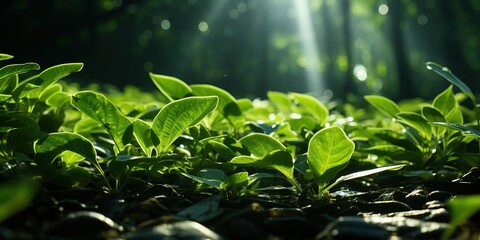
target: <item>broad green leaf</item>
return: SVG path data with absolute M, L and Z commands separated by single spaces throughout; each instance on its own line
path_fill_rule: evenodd
M 242 188 L 248 185 L 248 172 L 237 172 L 228 177 L 221 183 L 220 188 L 227 191 L 232 191 L 232 190 L 236 192 Z
M 237 156 L 236 155 L 229 147 L 222 143 L 214 140 L 210 140 L 212 141 L 208 141 L 208 143 L 213 150 L 219 154 L 219 157 L 227 161 L 229 161 L 233 158 Z
M 349 139 L 341 128 L 337 126 L 332 126 L 321 130 L 314 134 L 309 143 L 307 152 L 308 162 L 318 185 L 322 189 L 334 178 L 335 178 L 339 171 L 346 167 L 355 149 L 355 144 Z
M 46 104 L 52 107 L 63 110 L 69 107 L 70 107 L 71 97 L 70 95 L 64 92 L 58 92 L 54 94 L 53 94 L 46 100 Z
M 91 141 L 82 136 L 78 134 L 66 132 L 58 132 L 56 133 L 52 133 L 38 140 L 34 143 L 34 147 L 37 158 L 43 162 L 51 163 L 55 158 L 66 151 L 70 151 L 78 154 L 82 156 L 98 168 L 100 168 L 96 159 L 96 152 L 93 145 Z
M 440 126 L 444 126 L 453 129 L 459 130 L 465 134 L 475 136 L 476 138 L 480 138 L 480 130 L 470 127 L 458 124 L 446 122 L 433 122 L 429 124 Z
M 13 64 L 5 66 L 1 68 L 0 69 L 0 80 L 1 80 L 12 75 L 20 74 L 28 72 L 33 70 L 37 70 L 41 68 L 40 67 L 38 64 L 34 63 L 26 63 L 22 64 Z
M 62 78 L 67 76 L 72 73 L 80 71 L 83 67 L 83 63 L 70 63 L 66 64 L 62 64 L 51 67 L 43 71 L 39 74 L 30 78 L 19 84 L 12 95 L 17 99 L 23 96 L 29 95 L 27 96 L 32 99 L 39 98 L 44 91 L 50 86 Z M 25 93 L 21 93 L 25 91 Z
M 280 141 L 268 135 L 260 133 L 252 133 L 240 139 L 239 142 L 249 150 L 251 154 L 258 158 L 261 158 L 270 153 L 277 150 L 285 150 L 286 148 Z
M 299 190 L 299 186 L 296 182 L 293 176 L 293 169 L 294 165 L 292 155 L 286 150 L 276 150 L 266 155 L 259 159 L 254 157 L 244 155 L 235 157 L 230 161 L 231 164 L 240 165 L 244 165 L 253 167 L 268 168 L 274 169 L 286 176 L 288 181 Z
M 455 98 L 453 92 L 451 84 L 447 89 L 438 95 L 437 95 L 433 101 L 433 106 L 436 108 L 445 116 L 453 109 L 459 106 Z
M 34 129 L 36 131 L 40 131 L 40 127 L 38 126 L 37 122 L 25 113 L 21 112 L 6 112 L 0 111 L 0 133 L 9 131 L 13 129 L 24 128 Z
M 477 195 L 456 196 L 450 199 L 447 203 L 449 208 L 450 218 L 450 223 L 449 227 L 443 234 L 441 239 L 449 239 L 454 232 L 455 228 L 464 223 L 471 217 L 475 214 L 480 211 L 480 195 L 476 194 Z
M 152 152 L 155 146 L 152 140 L 153 135 L 152 133 L 151 126 L 146 122 L 140 119 L 137 119 L 133 124 L 133 133 L 135 138 L 146 155 L 148 157 L 152 157 Z
M 302 128 L 308 129 L 310 130 L 315 129 L 317 122 L 316 124 L 315 118 L 312 117 L 307 115 L 308 116 L 300 115 L 300 116 L 292 114 L 291 113 L 291 118 L 286 120 L 286 122 L 290 125 L 293 130 L 300 131 L 302 130 Z M 293 115 L 294 118 L 292 118 L 292 115 Z
M 389 99 L 382 96 L 372 95 L 368 95 L 364 97 L 370 104 L 378 110 L 390 117 L 395 117 L 401 110 L 399 106 L 396 103 Z
M 227 119 L 234 124 L 236 122 L 241 120 L 242 112 L 240 108 L 236 102 L 236 100 L 231 94 L 224 90 L 220 88 L 211 85 L 203 84 L 196 84 L 191 86 L 192 91 L 195 96 L 216 96 L 219 98 L 218 102 L 218 106 L 217 110 Z
M 4 182 L 0 185 L 0 223 L 6 220 L 10 217 L 27 208 L 30 203 L 33 199 L 35 195 L 36 191 L 36 187 L 32 181 L 25 181 L 9 182 L 10 183 Z
M 149 75 L 153 82 L 162 93 L 163 94 L 171 101 L 185 97 L 191 94 L 192 92 L 191 88 L 184 82 L 181 80 L 174 77 L 156 74 L 150 73 Z
M 446 121 L 445 118 L 440 111 L 435 108 L 429 107 L 427 106 L 422 108 L 422 114 L 426 119 L 429 122 L 444 122 Z M 433 129 L 433 131 L 438 140 L 445 132 L 446 130 L 446 128 L 439 126 L 435 126 Z
M 397 114 L 397 116 L 400 120 L 400 121 L 409 126 L 415 129 L 421 137 L 427 140 L 431 140 L 432 138 L 432 128 L 428 123 L 424 117 L 416 113 L 411 113 L 404 112 Z
M 76 166 L 82 161 L 86 158 L 77 153 L 69 151 L 64 151 L 62 154 L 62 162 L 64 162 L 65 163 L 67 168 L 71 167 Z
M 14 57 L 12 55 L 0 53 L 0 61 L 11 59 Z
M 223 171 L 216 169 L 203 169 L 198 172 L 196 176 L 194 175 L 183 173 L 181 174 L 187 177 L 200 183 L 208 185 L 213 187 L 217 189 L 220 189 L 221 184 L 227 177 Z
M 237 99 L 236 102 L 239 107 L 242 113 L 243 112 L 248 112 L 250 110 L 254 109 L 253 101 L 247 98 L 240 98 L 242 99 Z
M 218 97 L 214 96 L 208 96 L 206 97 L 189 97 L 171 102 L 163 107 L 152 122 L 152 129 L 160 141 L 156 148 L 159 153 L 164 153 L 173 142 L 189 127 L 198 124 L 205 116 L 214 111 L 218 104 Z
M 272 102 L 275 107 L 281 112 L 287 113 L 290 112 L 291 107 L 293 103 L 292 102 L 288 95 L 284 93 L 275 91 L 268 91 L 267 94 L 268 99 Z
M 297 93 L 289 93 L 289 95 L 293 96 L 295 99 L 297 101 L 311 114 L 315 117 L 318 122 L 320 126 L 324 126 L 327 120 L 329 113 L 328 109 L 324 106 L 324 104 L 314 97 L 309 95 Z
M 11 98 L 12 96 L 8 94 L 1 94 L 0 92 L 0 102 L 3 102 Z
M 2 79 L 0 81 L 0 93 L 11 95 L 13 90 L 17 87 L 18 83 L 18 77 L 17 75 L 13 75 Z
M 463 92 L 476 104 L 477 102 L 475 96 L 469 87 L 463 82 L 459 79 L 447 68 L 433 62 L 427 62 L 426 65 L 427 65 L 427 69 L 431 70 L 443 77 L 451 83 L 455 85 L 457 87 Z
M 326 192 L 334 186 L 342 182 L 367 176 L 386 171 L 391 170 L 399 170 L 405 166 L 405 164 L 398 164 L 400 165 L 396 165 L 381 167 L 377 168 L 363 171 L 353 173 L 339 177 L 336 181 L 323 190 Z
M 112 138 L 119 151 L 123 150 L 124 146 L 131 141 L 131 130 L 132 124 L 131 120 L 122 114 L 104 95 L 88 91 L 80 92 L 73 94 L 71 104 L 89 117 L 93 119 L 104 128 Z
M 460 108 L 454 108 L 445 116 L 445 120 L 448 122 L 458 124 L 463 124 L 464 122 L 462 111 L 461 112 Z

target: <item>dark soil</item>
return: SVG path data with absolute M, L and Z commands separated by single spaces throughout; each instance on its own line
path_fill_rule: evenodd
M 412 178 L 398 177 L 378 177 L 375 181 L 355 180 L 332 191 L 331 195 L 317 201 L 311 201 L 308 197 L 281 193 L 261 196 L 246 196 L 234 199 L 229 199 L 220 196 L 215 192 L 195 192 L 188 187 L 168 184 L 151 185 L 127 196 L 117 196 L 90 188 L 68 189 L 59 189 L 45 184 L 29 207 L 0 225 L 0 239 L 7 239 L 393 239 L 439 239 L 443 232 L 448 226 L 450 219 L 446 201 L 455 195 L 480 193 L 480 176 L 466 177 L 455 181 L 418 181 Z M 478 239 L 480 235 L 480 216 L 477 214 L 455 231 L 454 238 L 459 239 Z

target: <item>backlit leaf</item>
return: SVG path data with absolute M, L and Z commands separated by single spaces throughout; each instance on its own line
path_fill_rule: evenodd
M 433 62 L 427 62 L 426 65 L 427 65 L 427 69 L 431 70 L 443 77 L 451 83 L 455 85 L 457 87 L 463 92 L 476 104 L 476 100 L 475 96 L 469 87 L 463 82 L 459 79 L 447 68 Z
M 447 89 L 438 95 L 437 95 L 433 101 L 433 106 L 436 108 L 445 116 L 454 108 L 456 108 L 458 104 L 455 98 L 452 90 L 452 86 L 450 85 Z
M 440 111 L 435 108 L 429 107 L 427 106 L 422 108 L 422 115 L 425 117 L 428 122 L 444 122 L 446 121 L 445 118 Z M 433 132 L 434 132 L 436 137 L 438 138 L 444 134 L 446 130 L 446 128 L 439 126 L 437 126 L 433 128 Z
M 152 133 L 151 126 L 146 122 L 140 119 L 137 119 L 133 124 L 133 133 L 135 138 L 146 155 L 147 157 L 151 157 L 152 155 L 152 151 L 154 148 L 154 144 L 152 140 Z
M 38 64 L 34 63 L 26 63 L 22 64 L 13 64 L 5 66 L 1 68 L 0 69 L 0 79 L 2 79 L 8 77 L 12 75 L 25 73 L 33 70 L 37 70 L 41 68 L 40 67 Z
M 132 133 L 131 130 L 132 124 L 131 120 L 122 114 L 115 105 L 112 104 L 104 95 L 88 91 L 80 92 L 73 94 L 71 104 L 89 117 L 93 119 L 102 126 L 104 130 L 108 132 L 115 144 L 119 148 L 120 152 L 126 144 L 130 142 Z
M 393 118 L 397 114 L 401 111 L 400 107 L 394 102 L 391 100 L 382 96 L 372 95 L 368 95 L 364 97 L 368 103 L 369 102 L 375 108 L 388 116 Z
M 50 163 L 59 155 L 66 151 L 70 151 L 78 154 L 84 157 L 88 161 L 94 165 L 100 172 L 101 170 L 99 164 L 96 159 L 96 152 L 93 145 L 91 141 L 82 136 L 78 134 L 66 132 L 55 132 L 57 133 L 52 133 L 36 141 L 34 145 L 35 152 L 37 156 L 37 159 L 39 159 L 43 162 Z
M 400 164 L 398 165 L 394 165 L 390 166 L 380 167 L 373 169 L 357 172 L 346 175 L 340 177 L 332 184 L 327 187 L 329 188 L 325 188 L 324 191 L 327 191 L 339 183 L 346 181 L 363 177 L 390 170 L 398 170 L 404 167 L 406 165 L 404 164 Z
M 240 139 L 239 142 L 249 150 L 251 154 L 256 157 L 261 158 L 270 153 L 277 150 L 285 150 L 286 148 L 280 141 L 268 135 L 260 133 L 252 133 Z
M 20 83 L 17 87 L 12 94 L 17 99 L 23 96 L 27 96 L 31 99 L 35 99 L 40 97 L 43 92 L 54 83 L 63 78 L 74 72 L 80 71 L 83 67 L 83 63 L 69 63 L 65 64 L 62 64 L 51 67 L 43 71 L 39 74 L 28 79 Z
M 354 151 L 355 147 L 354 143 L 349 139 L 341 128 L 337 126 L 332 126 L 321 130 L 314 134 L 309 143 L 307 152 L 308 162 L 318 185 L 323 189 L 337 174 L 341 170 L 347 165 Z
M 420 115 L 415 113 L 410 113 L 404 112 L 397 114 L 397 116 L 401 122 L 415 129 L 418 133 L 423 138 L 427 140 L 431 140 L 432 136 L 432 128 L 428 123 L 424 117 Z
M 237 165 L 243 165 L 255 167 L 266 168 L 271 168 L 276 170 L 283 174 L 291 183 L 295 182 L 293 175 L 293 159 L 290 153 L 285 150 L 278 150 L 270 153 L 261 158 L 257 158 L 249 156 L 238 156 L 232 159 L 230 163 Z
M 0 61 L 5 60 L 11 59 L 14 57 L 12 55 L 0 53 Z
M 315 117 L 318 122 L 320 126 L 324 126 L 327 120 L 329 113 L 328 109 L 324 106 L 324 104 L 314 97 L 309 95 L 297 93 L 289 93 L 289 95 L 293 96 L 295 99 L 297 101 L 311 114 Z
M 214 96 L 209 96 L 205 97 L 189 97 L 174 101 L 164 106 L 156 116 L 152 123 L 152 129 L 160 141 L 156 150 L 163 154 L 173 142 L 189 127 L 198 124 L 205 116 L 214 111 L 218 103 L 218 97 Z
M 242 112 L 239 106 L 237 105 L 236 100 L 231 94 L 224 90 L 220 88 L 211 85 L 205 84 L 195 84 L 191 86 L 192 91 L 195 96 L 218 96 L 218 105 L 217 110 L 226 118 L 230 121 L 235 124 L 237 121 L 241 121 Z
M 149 75 L 153 82 L 162 93 L 163 94 L 171 101 L 185 97 L 191 94 L 192 91 L 190 87 L 184 82 L 174 77 L 156 74 L 150 73 Z

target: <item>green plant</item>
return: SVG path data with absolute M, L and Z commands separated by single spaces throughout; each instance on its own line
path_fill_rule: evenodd
M 0 69 L 0 136 L 2 143 L 0 151 L 3 162 L 13 161 L 25 163 L 29 173 L 35 177 L 65 187 L 80 187 L 96 184 L 118 194 L 125 194 L 133 189 L 142 188 L 164 181 L 173 175 L 193 183 L 197 190 L 216 191 L 226 198 L 234 198 L 248 195 L 276 193 L 283 190 L 297 197 L 308 191 L 315 200 L 327 196 L 333 188 L 342 182 L 391 170 L 400 170 L 397 174 L 416 175 L 431 178 L 437 173 L 451 172 L 455 177 L 478 164 L 474 155 L 465 149 L 474 141 L 479 141 L 480 135 L 462 103 L 462 95 L 455 95 L 451 86 L 438 95 L 433 101 L 412 105 L 396 103 L 385 97 L 371 95 L 364 98 L 381 113 L 367 109 L 356 109 L 351 105 L 338 106 L 326 104 L 308 94 L 296 93 L 267 92 L 268 99 L 237 99 L 225 90 L 206 84 L 188 84 L 177 78 L 150 73 L 151 82 L 159 89 L 158 93 L 143 92 L 133 86 L 121 91 L 105 91 L 95 85 L 86 90 L 59 80 L 83 68 L 81 63 L 62 64 L 47 69 L 36 75 L 33 71 L 40 69 L 36 63 L 6 65 Z M 442 73 L 476 103 L 474 94 L 450 73 Z M 350 168 L 351 163 L 368 166 L 359 170 Z M 133 97 L 140 94 L 146 101 Z M 437 65 L 429 64 L 432 69 L 438 69 Z M 476 106 L 476 118 L 478 125 L 478 110 Z M 10 55 L 0 55 L 5 60 Z M 311 185 L 319 188 L 312 191 Z

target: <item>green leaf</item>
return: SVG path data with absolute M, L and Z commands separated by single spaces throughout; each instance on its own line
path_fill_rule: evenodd
M 0 61 L 11 59 L 14 57 L 12 55 L 0 53 Z
M 153 136 L 150 124 L 140 119 L 137 119 L 133 124 L 133 133 L 135 138 L 146 155 L 148 157 L 152 157 L 152 150 L 153 150 L 155 146 L 152 140 Z
M 405 166 L 405 164 L 398 164 L 400 165 L 396 165 L 381 167 L 377 168 L 363 171 L 353 173 L 339 177 L 336 181 L 323 190 L 326 192 L 334 186 L 342 182 L 367 176 L 386 171 L 391 170 L 399 170 Z
M 208 96 L 206 97 L 189 97 L 171 102 L 163 107 L 152 122 L 152 129 L 160 141 L 157 146 L 157 150 L 160 153 L 164 153 L 173 142 L 189 127 L 198 124 L 205 116 L 214 111 L 218 104 L 218 97 L 214 96 Z
M 291 106 L 292 106 L 292 102 L 288 95 L 284 93 L 275 91 L 268 91 L 267 94 L 268 99 L 272 102 L 275 107 L 281 112 L 287 113 L 290 112 Z
M 444 122 L 446 121 L 445 118 L 440 111 L 435 108 L 434 108 L 426 106 L 422 108 L 422 114 L 426 119 L 429 122 Z M 433 128 L 433 131 L 438 140 L 445 132 L 446 130 L 446 128 L 438 126 L 437 126 Z
M 2 79 L 0 81 L 0 93 L 4 93 L 10 95 L 17 86 L 18 84 L 18 77 L 17 75 L 13 75 Z
M 186 83 L 181 80 L 174 77 L 150 73 L 149 75 L 153 82 L 162 93 L 164 95 L 171 101 L 185 97 L 191 94 L 192 90 Z
M 242 116 L 242 112 L 240 108 L 236 102 L 236 100 L 231 94 L 224 90 L 220 88 L 211 85 L 203 84 L 197 84 L 191 85 L 192 93 L 196 96 L 216 96 L 219 98 L 218 102 L 218 106 L 217 110 L 234 125 L 239 121 L 243 120 Z
M 227 177 L 223 171 L 216 169 L 201 169 L 197 174 L 197 176 L 189 174 L 183 173 L 181 174 L 191 179 L 203 184 L 213 187 L 217 189 L 220 189 L 221 184 Z
M 480 130 L 470 127 L 458 124 L 446 122 L 432 122 L 429 124 L 440 126 L 444 126 L 453 129 L 459 130 L 465 134 L 475 136 L 476 138 L 480 138 Z
M 431 140 L 432 138 L 432 128 L 428 123 L 424 117 L 416 113 L 410 113 L 404 112 L 397 114 L 397 116 L 401 122 L 415 129 L 422 138 L 427 140 Z
M 368 102 L 374 107 L 386 115 L 393 118 L 394 117 L 401 111 L 400 107 L 394 102 L 391 100 L 382 96 L 372 95 L 371 95 L 364 96 L 367 102 Z
M 337 174 L 341 170 L 347 165 L 355 149 L 355 144 L 349 139 L 341 128 L 337 126 L 332 126 L 321 130 L 314 134 L 309 143 L 307 152 L 308 162 L 317 183 L 322 190 Z
M 450 224 L 448 229 L 443 234 L 441 239 L 450 239 L 451 233 L 452 235 L 456 227 L 464 223 L 471 217 L 479 211 L 480 211 L 480 195 L 476 194 L 477 195 L 457 196 L 450 199 L 447 203 L 449 208 L 450 218 Z
M 433 106 L 439 110 L 443 115 L 444 116 L 446 116 L 450 111 L 458 106 L 457 100 L 455 98 L 453 92 L 451 84 L 447 89 L 438 95 L 437 95 L 433 101 Z
M 261 158 L 270 153 L 277 150 L 286 150 L 286 147 L 278 140 L 268 135 L 260 133 L 252 133 L 240 139 L 239 141 L 242 145 L 248 149 L 251 154 L 258 158 Z
M 36 186 L 32 182 L 28 181 L 17 181 L 19 182 L 3 183 L 0 186 L 0 223 L 1 223 L 10 217 L 25 209 L 30 203 L 33 199 L 35 195 L 36 191 Z M 1 53 L 0 56 L 1 59 Z
M 454 108 L 445 116 L 445 120 L 448 122 L 458 124 L 463 124 L 464 122 L 462 111 L 461 112 L 460 108 Z
M 78 154 L 82 156 L 91 163 L 95 166 L 99 168 L 99 165 L 96 159 L 96 152 L 93 145 L 91 141 L 82 136 L 78 134 L 66 132 L 55 132 L 57 133 L 52 133 L 38 140 L 34 144 L 34 149 L 38 159 L 49 164 L 59 155 L 66 151 L 70 151 Z
M 62 78 L 67 76 L 72 73 L 80 71 L 83 67 L 83 63 L 70 63 L 66 64 L 62 64 L 51 67 L 43 71 L 39 74 L 30 78 L 19 84 L 12 94 L 17 99 L 26 94 L 31 99 L 39 98 L 44 91 L 53 84 Z M 25 90 L 28 90 L 23 94 L 21 93 Z M 32 85 L 37 87 L 30 88 Z
M 80 92 L 73 94 L 71 104 L 89 117 L 93 119 L 104 128 L 112 138 L 119 151 L 123 150 L 124 146 L 131 141 L 131 132 L 130 132 L 132 124 L 131 120 L 122 114 L 104 95 L 88 91 Z
M 242 188 L 248 185 L 248 172 L 237 172 L 228 177 L 221 183 L 220 188 L 227 191 L 232 191 L 232 190 L 236 192 Z
M 0 69 L 0 79 L 2 79 L 13 75 L 25 73 L 33 70 L 37 70 L 41 68 L 40 67 L 38 64 L 34 63 L 25 63 L 23 64 L 13 64 L 5 66 L 1 68 Z
M 212 140 L 208 141 L 208 143 L 213 150 L 219 154 L 219 157 L 227 161 L 229 161 L 233 158 L 237 156 L 236 155 L 229 147 L 222 143 L 215 140 Z
M 267 168 L 271 168 L 276 170 L 283 174 L 295 187 L 296 184 L 293 175 L 293 165 L 294 167 L 293 159 L 291 155 L 288 151 L 284 150 L 276 150 L 266 155 L 259 159 L 254 157 L 242 155 L 243 156 L 238 156 L 234 158 L 230 161 L 231 164 L 240 165 L 245 165 L 253 167 Z
M 433 62 L 427 62 L 426 65 L 427 65 L 427 69 L 431 70 L 443 77 L 451 83 L 455 85 L 457 87 L 463 92 L 476 104 L 477 102 L 475 96 L 469 87 L 463 82 L 459 79 L 447 68 Z
M 289 95 L 293 96 L 295 99 L 297 101 L 311 114 L 315 117 L 318 122 L 320 126 L 324 126 L 327 120 L 329 113 L 328 109 L 324 106 L 324 104 L 314 97 L 309 95 L 297 93 L 289 93 Z

